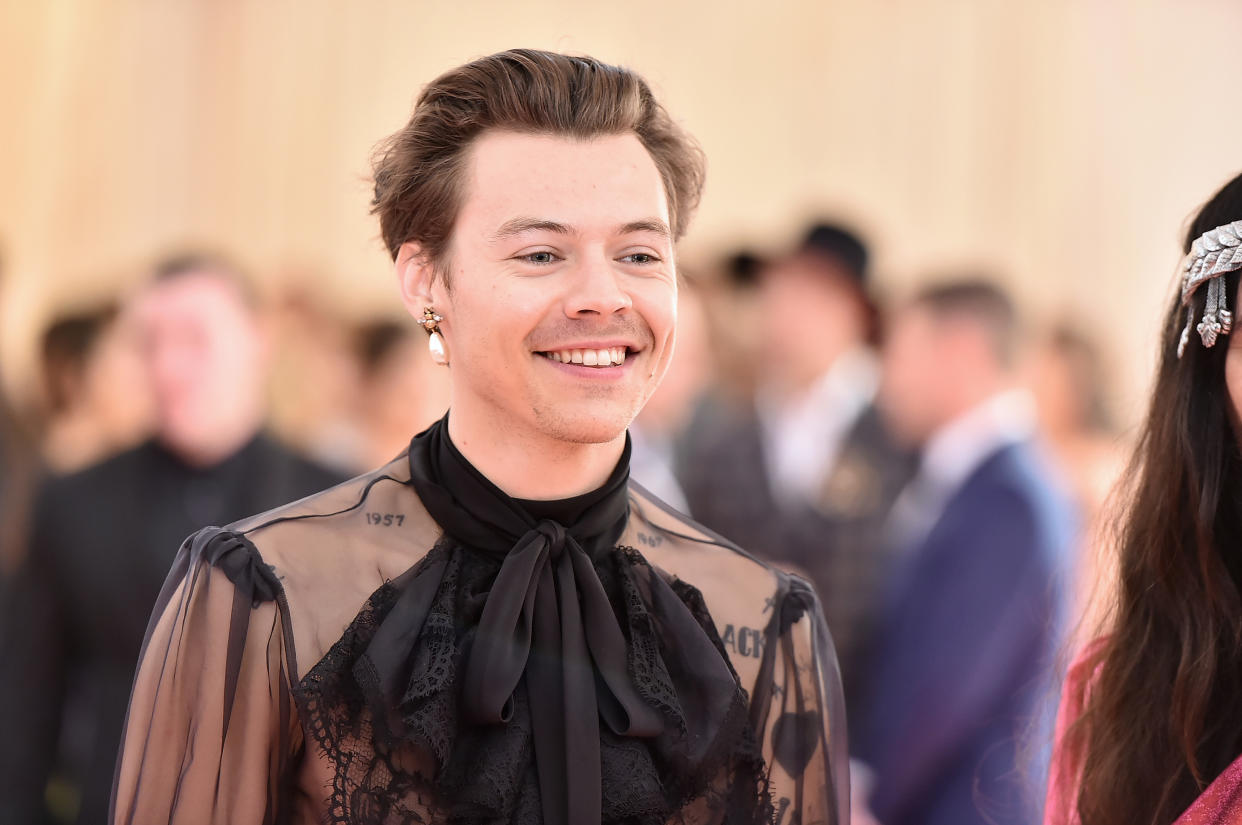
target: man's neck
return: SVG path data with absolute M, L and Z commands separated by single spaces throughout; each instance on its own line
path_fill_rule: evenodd
M 1009 386 L 1001 386 L 989 395 L 977 398 L 974 404 L 961 410 L 937 429 L 924 446 L 922 453 L 922 472 L 952 485 L 962 481 L 989 455 L 1002 446 L 1028 439 L 1034 434 L 1036 423 L 1033 401 L 1029 394 Z
M 832 344 L 804 354 L 797 364 L 791 363 L 775 365 L 766 389 L 775 395 L 773 400 L 779 403 L 796 400 L 804 396 L 827 375 L 846 353 L 855 351 L 857 344 Z
M 256 421 L 237 427 L 226 435 L 218 434 L 210 441 L 205 440 L 195 443 L 180 443 L 158 435 L 156 437 L 166 450 L 186 466 L 197 470 L 206 471 L 219 466 L 238 453 L 257 437 L 261 429 L 261 422 Z
M 942 412 L 943 414 L 932 435 L 951 427 L 958 422 L 992 400 L 1016 388 L 1015 382 L 1000 378 L 975 381 L 969 384 L 962 383 L 958 385 L 956 394 Z
M 481 473 L 510 497 L 531 500 L 556 500 L 574 497 L 599 488 L 608 480 L 624 450 L 625 433 L 610 441 L 601 443 L 577 443 L 503 426 L 493 426 L 491 422 L 472 415 L 466 410 L 452 409 L 448 423 L 449 436 L 462 455 Z

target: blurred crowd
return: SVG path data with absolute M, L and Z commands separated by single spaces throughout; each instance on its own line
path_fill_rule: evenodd
M 907 825 L 971 821 L 979 809 L 997 822 L 1036 822 L 1062 651 L 1091 629 L 1105 557 L 1097 548 L 1108 494 L 1126 446 L 1109 411 L 1109 371 L 1095 340 L 1071 319 L 1038 325 L 1005 293 L 999 273 L 940 272 L 897 301 L 881 302 L 866 240 L 850 227 L 825 221 L 804 228 L 790 248 L 736 251 L 683 267 L 676 355 L 665 381 L 632 427 L 634 480 L 747 550 L 804 575 L 815 584 L 837 646 L 849 712 L 856 822 Z M 133 669 L 155 599 L 182 538 L 205 524 L 223 524 L 308 494 L 390 460 L 448 406 L 447 373 L 430 360 L 423 331 L 408 317 L 344 318 L 308 284 L 273 297 L 226 257 L 192 252 L 158 261 L 138 288 L 107 303 L 54 318 L 40 337 L 38 397 L 0 399 L 0 723 L 0 822 L 103 822 Z M 753 642 L 725 637 L 729 649 Z

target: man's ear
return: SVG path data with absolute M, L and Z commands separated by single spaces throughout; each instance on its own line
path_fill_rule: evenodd
M 406 242 L 399 247 L 395 263 L 395 268 L 402 300 L 408 311 L 415 318 L 422 318 L 424 308 L 433 305 L 431 294 L 434 277 L 434 265 L 418 242 Z

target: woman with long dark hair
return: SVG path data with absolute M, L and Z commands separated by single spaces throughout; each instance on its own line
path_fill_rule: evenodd
M 1046 825 L 1213 825 L 1242 822 L 1242 449 L 1242 335 L 1230 335 L 1242 266 L 1242 174 L 1228 183 L 1200 210 L 1187 232 L 1181 288 L 1164 324 L 1155 390 L 1128 477 L 1131 484 L 1117 538 L 1119 575 L 1115 605 L 1103 635 L 1071 669 L 1065 693 L 1045 819 Z

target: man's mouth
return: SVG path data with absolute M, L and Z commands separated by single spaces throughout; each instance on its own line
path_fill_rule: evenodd
M 540 352 L 545 358 L 562 363 L 604 368 L 619 366 L 623 364 L 629 352 L 628 347 L 612 347 L 601 349 L 575 349 Z

